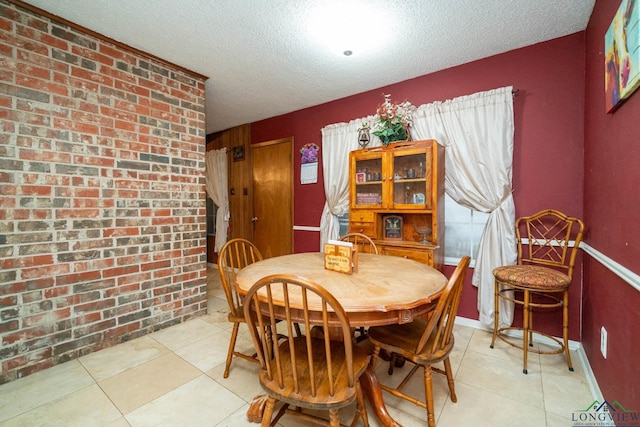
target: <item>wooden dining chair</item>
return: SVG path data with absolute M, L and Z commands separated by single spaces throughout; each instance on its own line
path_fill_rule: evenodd
M 238 294 L 234 285 L 237 272 L 243 268 L 255 262 L 262 260 L 262 256 L 257 247 L 251 242 L 245 239 L 238 238 L 227 241 L 218 254 L 218 269 L 225 294 L 229 307 L 228 320 L 233 323 L 233 327 L 223 377 L 227 379 L 233 356 L 239 357 L 252 362 L 258 362 L 256 355 L 250 355 L 235 351 L 235 346 L 239 330 L 240 323 L 245 323 L 244 313 L 242 305 L 242 297 Z
M 357 410 L 351 425 L 355 425 L 360 418 L 367 427 L 368 419 L 359 379 L 368 365 L 368 353 L 352 343 L 349 320 L 341 304 L 321 285 L 306 279 L 290 275 L 271 275 L 256 282 L 247 293 L 244 305 L 244 313 L 261 365 L 259 380 L 262 387 L 268 396 L 262 418 L 262 427 L 275 425 L 284 414 L 295 415 L 307 420 L 332 426 L 340 426 L 339 410 L 356 402 Z M 294 336 L 296 322 L 302 323 L 305 331 L 310 331 L 312 327 L 321 328 L 321 334 Z M 329 410 L 329 421 L 307 412 L 302 409 Z M 272 338 L 279 332 L 289 337 L 274 345 Z M 275 406 L 278 401 L 284 403 L 274 418 Z M 339 332 L 339 340 L 332 340 L 329 336 L 335 337 L 336 328 Z M 298 409 L 290 411 L 290 405 Z M 283 323 L 277 328 L 279 319 Z
M 340 237 L 341 241 L 353 243 L 355 247 L 357 247 L 359 253 L 367 253 L 378 254 L 378 250 L 376 245 L 371 238 L 364 234 L 363 233 L 352 233 L 348 233 Z M 365 327 L 361 327 L 357 329 L 358 335 L 357 340 L 360 342 L 365 340 L 367 332 Z
M 371 238 L 364 234 L 360 233 L 348 233 L 340 237 L 341 241 L 353 243 L 358 249 L 358 253 L 369 253 L 378 254 L 378 250 L 376 245 Z
M 518 249 L 517 265 L 501 266 L 494 269 L 495 284 L 494 329 L 490 347 L 494 348 L 496 337 L 523 351 L 523 373 L 527 374 L 527 364 L 528 352 L 543 354 L 554 354 L 565 353 L 569 370 L 573 371 L 568 342 L 569 318 L 569 289 L 572 279 L 576 257 L 584 231 L 584 224 L 580 219 L 568 216 L 556 210 L 548 209 L 520 218 L 516 222 L 516 234 Z M 563 314 L 562 326 L 563 341 L 533 328 L 533 310 L 540 311 L 562 307 Z M 499 304 L 501 298 L 522 307 L 523 315 L 523 327 L 499 327 Z M 533 347 L 534 334 L 546 337 L 557 344 L 556 348 L 547 351 Z M 522 345 L 513 341 L 512 337 L 504 333 L 514 330 L 522 331 Z
M 432 371 L 445 374 L 448 381 L 451 401 L 455 403 L 457 399 L 455 392 L 453 377 L 449 356 L 454 346 L 454 337 L 452 332 L 465 278 L 470 261 L 469 257 L 465 256 L 460 261 L 438 299 L 435 309 L 430 313 L 427 319 L 417 319 L 410 323 L 373 327 L 369 328 L 368 336 L 375 349 L 370 362 L 374 367 L 381 349 L 398 354 L 404 357 L 406 361 L 415 364 L 407 375 L 396 388 L 381 384 L 382 390 L 427 409 L 428 427 L 435 427 L 435 422 L 432 383 Z M 410 378 L 420 367 L 424 367 L 424 382 L 426 401 L 424 402 L 402 391 L 403 387 L 407 384 Z M 440 362 L 444 362 L 444 370 L 431 366 Z

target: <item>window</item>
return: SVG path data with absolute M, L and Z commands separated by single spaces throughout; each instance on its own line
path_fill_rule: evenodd
M 480 239 L 484 230 L 485 225 L 489 218 L 489 214 L 472 210 L 460 205 L 447 195 L 445 193 L 445 264 L 450 265 L 457 265 L 461 257 L 468 255 L 475 261 Z
M 339 236 L 342 236 L 348 233 L 349 229 L 349 211 L 347 211 L 347 212 L 341 215 L 337 216 L 339 223 Z
M 215 235 L 215 228 L 217 207 L 216 206 L 211 198 L 207 197 L 206 202 L 206 223 L 207 235 Z

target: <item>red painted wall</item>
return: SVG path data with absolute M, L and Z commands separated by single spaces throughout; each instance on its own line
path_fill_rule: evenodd
M 640 177 L 640 90 L 636 92 L 612 114 L 605 114 L 604 87 L 604 36 L 621 1 L 597 1 L 586 31 L 585 162 L 585 219 L 591 226 L 587 241 L 590 246 L 635 273 L 640 275 L 640 224 L 638 212 L 640 208 L 640 192 L 637 188 Z M 638 330 L 640 326 L 640 293 L 594 259 L 586 257 L 585 271 L 586 277 L 583 301 L 583 345 L 604 397 L 611 402 L 618 400 L 628 409 L 640 410 L 640 338 Z M 607 328 L 609 341 L 607 360 L 600 353 L 600 326 Z
M 583 172 L 584 32 L 484 59 L 310 108 L 258 122 L 252 124 L 252 143 L 293 136 L 296 150 L 309 141 L 321 145 L 321 128 L 327 125 L 374 114 L 377 104 L 381 102 L 383 93 L 390 93 L 395 101 L 407 100 L 417 105 L 510 85 L 520 90 L 514 100 L 515 138 L 513 181 L 517 216 L 528 214 L 541 209 L 551 207 L 575 216 L 582 216 Z M 325 199 L 321 172 L 318 185 L 299 185 L 300 155 L 295 155 L 296 183 L 294 190 L 294 225 L 318 226 Z M 459 312 L 463 317 L 478 319 L 476 288 L 467 283 Z M 578 283 L 571 294 L 571 339 L 579 340 L 580 291 Z M 294 247 L 295 252 L 317 251 L 319 239 L 310 237 L 311 232 L 295 232 Z M 561 335 L 558 317 L 546 322 L 541 320 L 536 323 L 544 330 L 555 335 Z

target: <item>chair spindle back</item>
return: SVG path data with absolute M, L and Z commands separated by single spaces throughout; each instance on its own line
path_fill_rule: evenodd
M 378 254 L 378 250 L 377 247 L 371 238 L 364 234 L 360 233 L 349 233 L 344 235 L 340 239 L 341 241 L 353 243 L 358 249 L 358 253 L 367 253 Z
M 518 265 L 534 265 L 555 268 L 572 277 L 575 261 L 584 231 L 584 224 L 580 219 L 568 216 L 556 210 L 548 209 L 539 212 L 533 215 L 519 218 L 516 222 L 516 235 L 518 243 Z M 570 245 L 573 239 L 573 246 Z
M 306 279 L 290 275 L 273 275 L 264 278 L 255 283 L 247 293 L 244 304 L 244 312 L 261 365 L 266 371 L 269 380 L 276 380 L 281 389 L 293 389 L 295 393 L 307 392 L 315 397 L 321 387 L 332 396 L 341 392 L 341 388 L 355 386 L 350 325 L 346 313 L 338 301 L 322 286 Z M 286 345 L 277 345 L 272 339 L 278 335 L 277 324 L 284 324 L 288 338 Z M 337 326 L 343 341 L 331 341 L 331 329 Z M 304 325 L 305 336 L 294 338 L 295 324 Z M 346 368 L 347 381 L 345 385 L 343 377 L 345 373 L 333 366 L 338 358 Z M 314 338 L 315 334 L 310 333 L 314 325 L 322 329 L 322 338 Z M 321 339 L 325 345 L 314 344 Z
M 432 342 L 430 352 L 436 354 L 441 350 L 447 347 L 453 335 L 452 333 L 463 287 L 464 282 L 470 261 L 470 256 L 465 256 L 460 261 L 449 279 L 445 288 L 438 299 L 436 307 L 430 315 L 429 320 L 420 340 L 419 341 L 415 352 L 420 353 L 426 344 L 430 341 Z
M 242 316 L 242 298 L 237 292 L 234 285 L 237 272 L 247 266 L 263 259 L 261 254 L 256 246 L 251 242 L 245 239 L 237 238 L 227 242 L 219 252 L 218 261 L 218 268 L 224 291 L 231 311 L 237 316 Z

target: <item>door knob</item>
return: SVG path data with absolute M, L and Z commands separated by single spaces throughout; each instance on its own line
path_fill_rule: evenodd
M 253 222 L 256 222 L 258 219 L 258 217 L 254 217 L 250 220 Z

